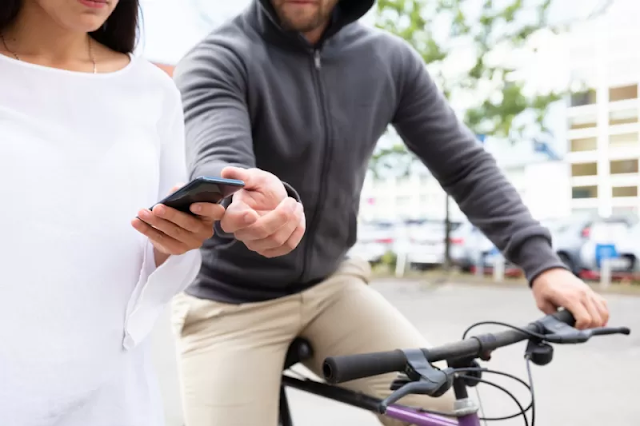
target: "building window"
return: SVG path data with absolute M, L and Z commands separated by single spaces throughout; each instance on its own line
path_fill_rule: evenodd
M 598 166 L 595 162 L 593 163 L 582 163 L 572 164 L 571 169 L 572 167 L 572 177 L 587 176 L 597 176 L 598 172 Z
M 590 115 L 582 115 L 570 118 L 569 122 L 569 126 L 571 130 L 585 129 L 589 128 L 593 128 L 597 127 L 597 117 L 594 113 Z
M 609 90 L 609 101 L 613 102 L 634 99 L 638 99 L 638 88 L 637 84 L 633 85 L 611 88 Z
M 618 160 L 610 162 L 610 174 L 623 174 L 638 173 L 638 159 L 630 159 L 628 160 Z
M 610 146 L 615 147 L 625 147 L 632 146 L 638 144 L 638 132 L 634 133 L 628 133 L 612 135 L 609 136 L 609 142 Z
M 609 124 L 613 126 L 616 125 L 629 124 L 638 123 L 638 109 L 628 109 L 630 110 L 614 111 L 610 112 L 609 117 Z
M 597 138 L 593 137 L 591 138 L 587 138 L 577 139 L 571 140 L 571 152 L 593 151 L 597 149 Z
M 591 89 L 586 91 L 577 93 L 571 95 L 571 106 L 574 107 L 588 105 L 595 104 L 597 99 L 595 90 Z
M 638 195 L 638 187 L 636 186 L 624 186 L 622 187 L 613 187 L 612 190 L 612 196 L 615 197 L 637 197 Z
M 590 186 L 572 187 L 572 199 L 589 199 L 598 197 L 598 187 L 594 185 L 595 186 Z
M 635 207 L 614 207 L 612 211 L 612 215 L 615 216 L 637 216 L 638 214 L 638 209 Z

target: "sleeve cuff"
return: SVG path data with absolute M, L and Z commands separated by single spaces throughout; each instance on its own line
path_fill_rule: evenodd
M 144 340 L 152 331 L 157 319 L 174 296 L 186 289 L 196 277 L 199 271 L 201 263 L 201 255 L 199 250 L 192 250 L 182 255 L 169 257 L 160 267 L 156 268 L 152 243 L 147 241 L 139 280 L 130 299 L 125 322 L 125 330 L 123 344 L 124 348 L 128 350 L 134 347 Z
M 514 261 L 518 265 L 523 269 L 527 280 L 530 286 L 539 275 L 547 270 L 561 268 L 567 270 L 566 265 L 562 262 L 553 249 L 551 244 L 545 237 L 533 237 L 523 243 Z

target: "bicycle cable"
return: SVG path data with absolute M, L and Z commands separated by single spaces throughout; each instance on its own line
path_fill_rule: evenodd
M 533 382 L 530 357 L 525 356 L 529 385 L 521 379 L 513 375 L 493 370 L 478 368 L 456 369 L 458 372 L 466 371 L 471 372 L 476 371 L 505 376 L 517 381 L 525 386 L 528 390 L 531 396 L 531 401 L 525 410 L 514 395 L 506 389 L 494 383 L 476 378 L 472 376 L 462 375 L 465 379 L 473 380 L 493 386 L 509 395 L 516 403 L 520 409 L 520 412 L 510 416 L 490 418 L 482 417 L 480 421 L 499 421 L 506 420 L 522 416 L 525 422 L 525 426 L 535 426 L 535 395 L 533 387 Z M 503 327 L 518 331 L 527 336 L 543 341 L 547 338 L 542 334 L 538 333 L 519 327 L 507 323 L 495 321 L 482 321 L 471 325 L 464 332 L 462 338 L 464 340 L 472 329 L 482 325 L 494 325 Z M 531 425 L 529 425 L 529 421 L 526 414 L 531 409 Z M 479 391 L 476 389 L 479 396 Z
M 523 380 L 518 377 L 511 374 L 489 369 L 483 368 L 473 367 L 465 368 L 455 369 L 454 372 L 480 372 L 503 376 L 516 381 L 524 386 L 531 394 L 532 392 L 531 386 Z M 499 417 L 483 417 L 479 420 L 488 421 L 500 421 L 507 420 L 521 416 L 525 416 L 527 412 L 533 408 L 533 397 L 532 402 L 525 408 L 524 408 L 519 412 L 512 415 Z M 472 381 L 476 379 L 471 376 L 465 375 L 461 375 L 461 377 L 466 378 L 471 378 Z
M 481 416 L 482 416 L 481 419 L 485 417 L 484 407 L 482 401 L 479 390 L 476 385 L 475 389 L 475 393 L 478 400 L 478 403 Z M 482 420 L 478 419 L 485 425 L 483 426 L 487 426 L 487 422 L 486 420 Z
M 535 412 L 536 414 L 535 405 L 535 396 L 533 384 L 533 377 L 531 369 L 531 359 L 527 354 L 525 357 L 528 376 L 529 380 L 531 396 L 531 426 L 535 426 Z
M 463 378 L 476 381 L 496 388 L 500 390 L 509 396 L 516 404 L 521 412 L 513 416 L 509 416 L 504 418 L 481 418 L 478 420 L 489 421 L 494 421 L 505 420 L 513 418 L 522 415 L 525 426 L 534 426 L 529 424 L 529 421 L 526 415 L 526 411 L 524 409 L 522 405 L 514 395 L 510 391 L 505 388 L 490 381 L 475 377 L 474 376 L 462 375 Z
M 546 336 L 520 327 L 514 326 L 510 324 L 505 323 L 496 321 L 481 321 L 483 322 L 478 322 L 474 324 L 467 328 L 463 334 L 462 339 L 466 339 L 469 332 L 473 329 L 479 326 L 486 325 L 495 325 L 504 327 L 512 329 L 518 331 L 527 336 L 535 338 L 542 340 L 546 340 Z

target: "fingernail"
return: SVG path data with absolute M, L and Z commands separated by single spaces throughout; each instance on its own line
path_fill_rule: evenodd
M 202 206 L 196 204 L 191 206 L 191 211 L 195 213 L 198 213 L 202 211 Z
M 142 210 L 139 212 L 139 216 L 142 218 L 148 218 L 152 215 L 151 214 L 149 211 L 146 210 Z

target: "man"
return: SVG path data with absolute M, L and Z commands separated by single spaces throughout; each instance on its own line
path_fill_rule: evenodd
M 370 275 L 368 264 L 344 257 L 356 239 L 356 221 L 362 184 L 374 146 L 389 124 L 394 126 L 409 148 L 420 158 L 467 215 L 510 259 L 524 269 L 539 309 L 550 313 L 560 306 L 572 310 L 581 327 L 605 325 L 609 317 L 605 301 L 567 271 L 552 249 L 549 232 L 532 219 L 521 199 L 471 133 L 457 119 L 430 78 L 420 57 L 403 40 L 355 22 L 373 6 L 373 0 L 256 0 L 244 13 L 217 29 L 193 49 L 178 66 L 174 77 L 183 95 L 186 122 L 189 166 L 193 176 L 210 175 L 244 180 L 248 187 L 234 196 L 213 239 L 204 246 L 202 270 L 193 286 L 175 301 L 173 321 L 178 334 L 186 426 L 277 425 L 279 382 L 286 350 L 294 337 L 303 336 L 311 340 L 316 354 L 308 366 L 318 374 L 326 356 L 428 346 L 428 342 L 398 311 L 367 285 Z M 351 382 L 349 387 L 377 396 L 388 395 L 392 374 Z M 433 400 L 423 396 L 408 398 L 405 403 L 450 411 L 451 397 Z

